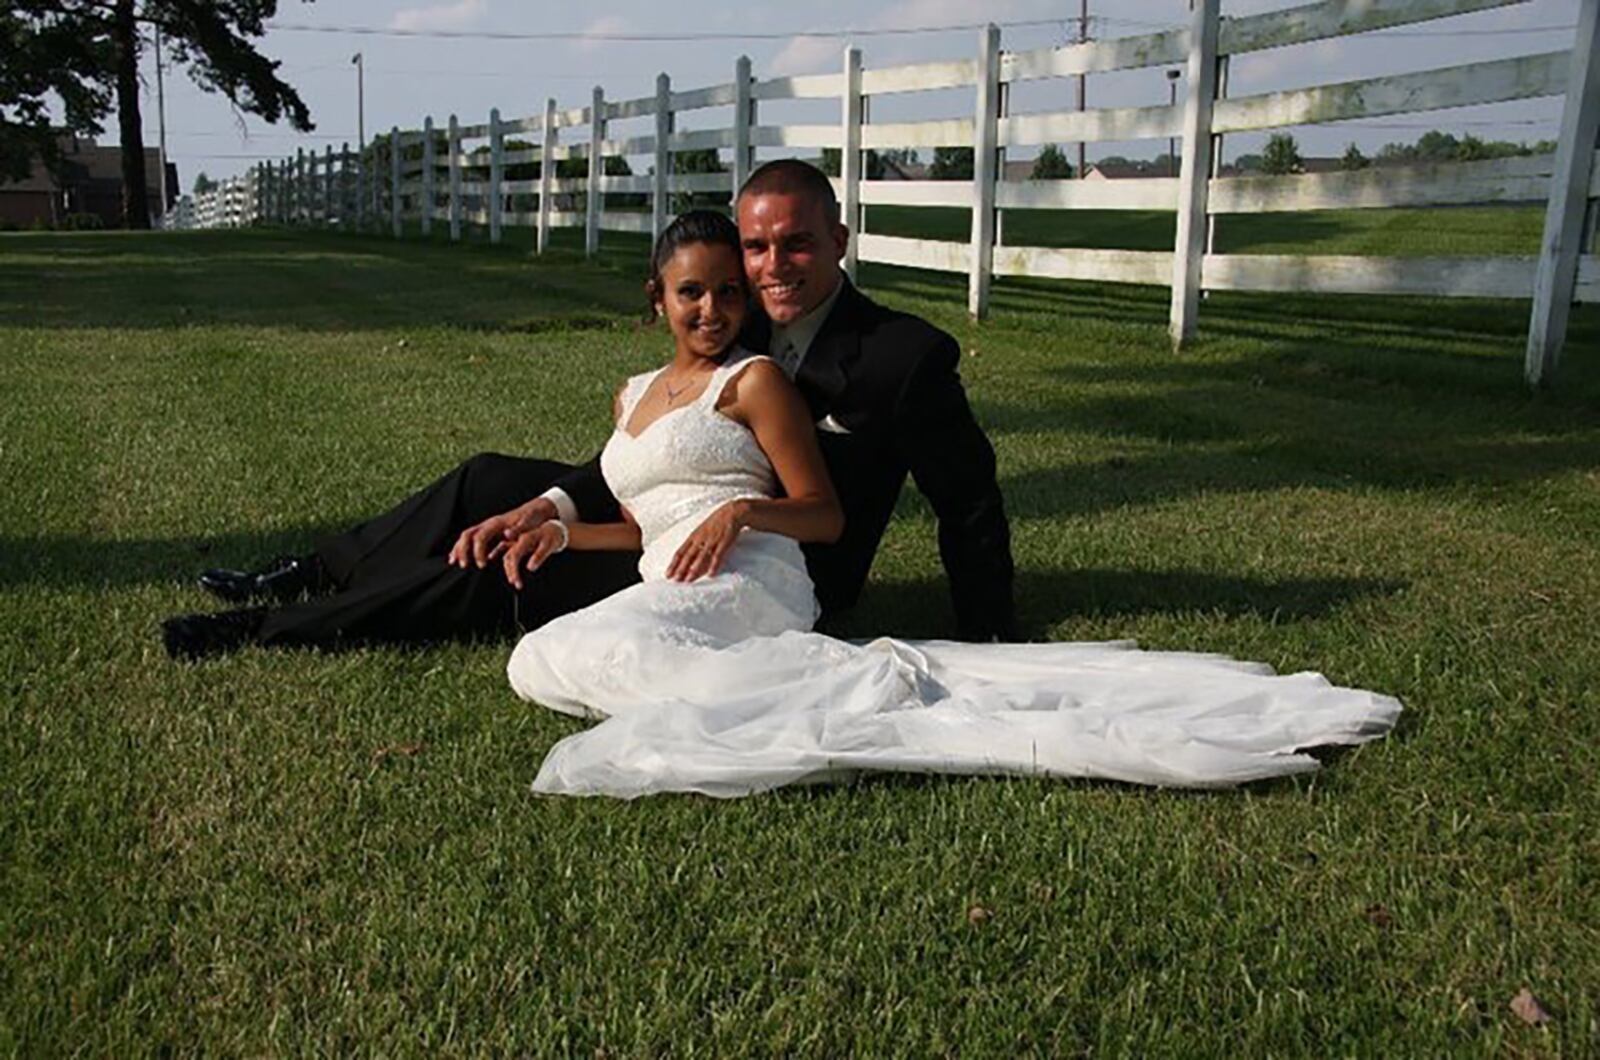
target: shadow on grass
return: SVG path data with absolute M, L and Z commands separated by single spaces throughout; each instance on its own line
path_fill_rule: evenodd
M 193 587 L 199 571 L 214 567 L 256 567 L 275 556 L 307 553 L 317 540 L 348 527 L 328 524 L 270 533 L 234 533 L 192 538 L 159 538 L 109 541 L 68 536 L 0 537 L 0 590 L 29 586 L 56 589 L 116 589 L 163 584 Z
M 1018 570 L 1016 588 L 1019 621 L 1024 639 L 1037 640 L 1063 621 L 1088 617 L 1123 618 L 1154 614 L 1201 614 L 1236 617 L 1251 615 L 1281 622 L 1320 618 L 1364 597 L 1395 594 L 1406 587 L 1404 582 L 1371 578 L 1295 578 L 1272 580 L 1181 570 L 1076 569 L 1072 570 Z M 848 639 L 889 635 L 917 638 L 949 637 L 954 627 L 947 582 L 942 576 L 910 581 L 869 583 L 857 608 L 826 623 L 828 632 Z
M 1081 569 L 1018 572 L 1019 613 L 1027 636 L 1037 638 L 1055 624 L 1072 617 L 1137 615 L 1160 612 L 1184 613 L 1255 614 L 1293 620 L 1321 616 L 1361 596 L 1399 591 L 1401 583 L 1371 579 L 1329 578 L 1266 580 L 1178 570 L 1156 571 Z M 193 586 L 196 574 L 209 566 L 253 566 L 274 555 L 300 553 L 338 527 L 318 526 L 266 535 L 229 534 L 212 537 L 93 541 L 72 537 L 0 537 L 0 590 L 22 587 L 109 590 L 150 585 Z M 946 580 L 941 576 L 918 581 L 870 583 L 858 608 L 836 620 L 829 630 L 843 636 L 950 636 L 953 628 Z
M 529 246 L 519 241 L 460 248 L 440 239 L 397 241 L 369 234 L 252 229 L 224 231 L 9 236 L 0 245 L 0 315 L 15 327 L 159 329 L 198 326 L 245 326 L 344 332 L 390 328 L 463 327 L 481 330 L 525 330 L 529 321 L 637 317 L 642 313 L 642 249 L 618 247 L 589 262 L 579 249 L 559 246 L 543 259 L 532 259 Z

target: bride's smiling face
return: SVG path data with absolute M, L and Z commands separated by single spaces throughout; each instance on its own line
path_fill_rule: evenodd
M 701 357 L 716 357 L 737 339 L 747 311 L 747 293 L 740 256 L 736 250 L 723 244 L 690 243 L 679 247 L 661 270 L 657 287 L 653 294 L 659 311 L 666 317 L 679 349 Z

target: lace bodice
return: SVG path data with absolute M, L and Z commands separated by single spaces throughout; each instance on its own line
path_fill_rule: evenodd
M 660 415 L 634 437 L 625 429 L 645 392 L 663 369 L 629 378 L 622 391 L 619 423 L 602 453 L 601 468 L 610 490 L 639 524 L 645 554 L 639 570 L 646 580 L 661 577 L 681 542 L 712 512 L 732 499 L 775 496 L 778 484 L 772 465 L 748 428 L 717 411 L 717 402 L 733 378 L 759 357 L 737 347 L 714 373 L 696 401 Z M 798 546 L 789 541 L 796 562 L 799 557 Z M 764 539 L 777 535 L 757 534 Z

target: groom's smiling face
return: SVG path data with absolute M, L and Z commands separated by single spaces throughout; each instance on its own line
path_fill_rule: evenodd
M 841 278 L 840 263 L 846 251 L 848 232 L 817 198 L 800 192 L 772 191 L 747 194 L 739 200 L 737 217 L 747 278 L 768 316 L 777 324 L 787 324 L 802 317 L 822 304 L 836 290 Z

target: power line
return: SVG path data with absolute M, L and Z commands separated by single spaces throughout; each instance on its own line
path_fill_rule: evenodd
M 787 40 L 798 38 L 841 38 L 908 35 L 979 30 L 991 23 L 970 23 L 917 27 L 854 28 L 776 32 L 622 33 L 613 32 L 549 31 L 527 32 L 479 30 L 430 30 L 364 26 L 315 25 L 270 21 L 263 24 L 273 31 L 421 38 L 517 41 L 599 41 L 623 43 L 682 43 L 704 41 Z M 1061 25 L 1062 19 L 1038 19 L 994 23 L 1003 28 L 1022 28 Z
M 336 141 L 355 138 L 354 133 L 326 134 L 288 132 L 280 133 L 259 132 L 241 133 L 234 131 L 217 131 L 177 130 L 167 129 L 168 136 L 178 136 L 212 138 L 237 137 L 242 140 L 265 139 L 285 139 L 306 140 L 310 139 Z
M 458 78 L 528 78 L 527 70 L 509 71 L 467 71 L 432 69 L 411 69 L 367 67 L 365 72 L 369 75 L 402 76 L 434 76 Z M 279 68 L 304 72 L 331 72 L 337 69 L 342 73 L 350 64 L 301 66 L 297 64 L 282 63 Z M 591 83 L 594 79 L 593 75 L 584 74 L 564 75 L 540 74 L 539 81 L 569 81 Z

